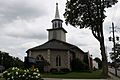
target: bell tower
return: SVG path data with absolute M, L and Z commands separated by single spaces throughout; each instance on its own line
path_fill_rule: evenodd
M 52 23 L 52 29 L 47 29 L 48 33 L 48 38 L 49 40 L 54 39 L 61 40 L 62 41 L 66 41 L 66 35 L 67 31 L 62 27 L 63 20 L 60 19 L 58 7 L 58 3 L 56 3 L 56 7 L 55 18 L 51 21 Z

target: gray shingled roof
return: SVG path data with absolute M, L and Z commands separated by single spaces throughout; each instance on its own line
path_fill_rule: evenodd
M 70 44 L 66 42 L 61 41 L 59 40 L 53 39 L 51 40 L 50 40 L 43 44 L 35 47 L 27 50 L 27 51 L 32 50 L 39 50 L 50 49 L 63 50 L 68 50 L 77 49 L 83 52 L 81 49 L 74 45 Z

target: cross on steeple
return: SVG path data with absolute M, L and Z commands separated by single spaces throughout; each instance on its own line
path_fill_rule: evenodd
M 55 19 L 60 19 L 58 7 L 58 3 L 56 3 L 56 8 Z

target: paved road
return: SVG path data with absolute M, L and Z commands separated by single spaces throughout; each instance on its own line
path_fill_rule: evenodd
M 113 68 L 108 68 L 110 70 L 108 71 L 112 73 L 115 74 L 115 69 Z M 120 70 L 117 70 L 117 74 L 120 78 Z

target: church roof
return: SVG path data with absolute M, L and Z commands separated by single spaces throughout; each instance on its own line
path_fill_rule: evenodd
M 75 51 L 72 49 L 76 49 L 84 53 L 81 49 L 76 46 L 63 41 L 58 40 L 54 39 L 50 40 L 43 44 L 29 49 L 25 52 L 31 51 L 42 50 L 50 49 L 59 50 L 69 50 L 73 52 Z
M 54 28 L 52 29 L 47 29 L 47 31 L 56 30 L 62 30 L 66 33 L 68 32 L 63 28 Z

